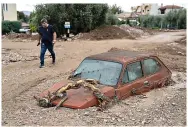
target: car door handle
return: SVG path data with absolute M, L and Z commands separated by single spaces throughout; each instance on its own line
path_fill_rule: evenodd
M 149 82 L 147 81 L 145 81 L 144 84 L 144 86 L 149 86 Z

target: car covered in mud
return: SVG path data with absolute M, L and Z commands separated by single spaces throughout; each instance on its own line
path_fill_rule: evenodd
M 165 65 L 156 55 L 150 54 L 144 54 L 139 52 L 127 51 L 110 51 L 112 52 L 107 52 L 95 55 L 89 56 L 84 59 L 73 73 L 69 76 L 69 80 L 65 80 L 59 83 L 54 84 L 52 87 L 41 93 L 39 97 L 35 98 L 40 102 L 45 102 L 43 107 L 51 105 L 52 106 L 56 105 L 70 108 L 81 109 L 87 108 L 93 106 L 97 106 L 100 104 L 100 100 L 106 100 L 103 98 L 113 99 L 115 98 L 120 100 L 136 94 L 141 94 L 145 92 L 149 91 L 155 88 L 165 86 L 170 82 L 172 73 Z M 77 87 L 76 85 L 81 84 L 85 83 L 84 87 Z M 95 90 L 96 91 L 101 94 L 96 94 Z M 89 89 L 85 88 L 86 85 Z M 98 81 L 94 83 L 93 81 Z M 86 84 L 89 83 L 90 85 Z M 56 92 L 59 91 L 59 93 Z

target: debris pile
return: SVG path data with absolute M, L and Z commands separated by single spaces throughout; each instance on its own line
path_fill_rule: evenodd
M 79 39 L 84 40 L 99 40 L 114 39 L 121 39 L 125 38 L 132 39 L 136 39 L 132 37 L 129 33 L 129 32 L 126 31 L 119 28 L 120 27 L 112 26 L 101 26 L 103 27 L 96 28 L 96 29 L 91 31 L 88 33 L 83 33 L 83 37 L 82 35 Z
M 157 33 L 158 32 L 164 31 L 162 30 L 154 29 L 142 27 L 135 26 L 134 28 L 139 29 L 145 32 L 146 33 L 150 34 L 148 35 L 153 35 Z
M 147 36 L 155 33 L 154 30 L 146 28 L 134 27 L 128 26 L 130 25 L 122 24 L 124 25 L 116 26 L 118 25 L 112 26 L 102 26 L 95 29 L 87 33 L 80 33 L 75 36 L 71 34 L 69 39 L 72 40 L 78 40 L 76 39 L 85 40 L 100 40 L 117 39 L 125 39 L 123 38 L 130 39 L 135 39 L 143 36 Z M 39 36 L 37 33 L 35 34 L 15 33 L 11 33 L 7 35 L 3 38 L 14 39 L 14 41 L 19 41 L 25 42 L 34 40 L 38 40 L 38 36 Z M 61 39 L 66 40 L 68 39 L 64 36 L 61 36 Z
M 11 62 L 17 62 L 22 60 L 23 58 L 20 54 L 10 51 L 10 49 L 2 49 L 2 64 L 5 65 L 6 65 Z
M 121 49 L 114 47 L 113 47 L 109 50 L 108 51 L 108 52 L 121 51 L 125 49 Z
M 23 33 L 11 33 L 7 35 L 6 38 L 11 39 L 15 39 L 15 41 L 23 41 L 34 40 L 38 40 L 39 36 L 38 34 L 34 35 L 27 34 Z
M 138 27 L 132 27 L 128 25 L 124 24 L 123 25 L 117 26 L 118 25 L 112 26 L 104 26 L 97 28 L 96 29 L 91 31 L 88 33 L 83 33 L 82 35 L 82 33 L 75 36 L 74 39 L 89 40 L 99 40 L 116 39 L 124 39 L 122 38 L 130 39 L 134 39 L 144 36 L 152 35 L 152 34 L 156 33 L 156 31 L 151 29 L 144 28 Z
M 186 36 L 184 36 L 184 37 L 174 42 L 184 45 L 186 45 Z
M 80 33 L 72 37 L 73 40 L 75 40 L 83 38 L 84 33 L 83 35 L 83 33 Z
M 39 106 L 44 107 L 49 107 L 53 106 L 52 102 L 57 99 L 61 99 L 61 101 L 57 104 L 55 108 L 57 109 L 57 108 L 61 106 L 66 99 L 68 99 L 66 91 L 70 89 L 77 89 L 81 87 L 87 88 L 88 89 L 93 92 L 93 95 L 98 99 L 99 105 L 99 109 L 97 110 L 101 110 L 105 109 L 106 105 L 110 102 L 110 99 L 104 95 L 104 94 L 100 92 L 100 89 L 96 87 L 99 82 L 95 80 L 91 79 L 87 79 L 85 80 L 80 80 L 68 83 L 65 87 L 63 87 L 52 93 L 48 92 L 48 95 L 42 98 L 34 96 L 34 97 L 37 101 L 39 105 Z
M 119 27 L 119 28 L 129 33 L 129 35 L 133 38 L 138 38 L 142 36 L 147 36 L 150 34 L 148 32 L 141 29 L 135 28 L 136 27 L 131 27 L 128 25 L 124 24 L 120 26 Z
M 8 49 L 2 48 L 2 63 L 3 65 L 7 65 L 13 62 L 25 61 L 29 61 L 38 60 L 39 58 L 38 54 L 37 53 L 35 54 L 31 53 L 27 54 L 22 54 L 22 51 L 17 51 L 12 49 Z M 51 57 L 51 55 L 45 55 L 45 59 Z M 31 50 L 27 51 L 30 52 L 31 52 Z

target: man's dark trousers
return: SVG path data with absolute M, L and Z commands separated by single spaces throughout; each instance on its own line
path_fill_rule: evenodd
M 40 57 L 41 65 L 44 66 L 44 58 L 47 48 L 48 50 L 51 54 L 52 58 L 52 62 L 55 63 L 55 53 L 53 49 L 53 44 L 52 43 L 44 44 L 46 43 L 41 43 L 41 48 Z

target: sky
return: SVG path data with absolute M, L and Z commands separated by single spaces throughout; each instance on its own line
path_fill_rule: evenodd
M 165 5 L 177 5 L 185 7 L 187 7 L 187 3 L 186 0 L 181 0 L 181 2 L 180 4 L 180 0 L 173 0 L 173 3 L 172 0 L 162 0 L 164 1 L 156 0 L 134 0 L 127 2 L 127 0 L 126 1 L 120 0 L 122 1 L 118 0 L 103 0 L 102 4 L 103 3 L 106 3 L 110 5 L 116 4 L 121 7 L 124 11 L 129 12 L 131 11 L 131 7 L 134 6 L 141 5 L 139 4 L 146 3 L 158 3 L 156 4 L 161 5 L 162 2 L 164 6 Z M 16 3 L 17 5 L 17 10 L 20 11 L 33 11 L 34 9 L 34 5 L 37 3 Z M 77 0 L 73 0 L 77 2 L 75 3 L 82 3 L 87 1 L 88 3 L 88 1 L 92 3 L 101 3 L 101 0 L 99 1 L 100 0 L 95 0 L 95 2 L 91 2 L 94 0 L 84 0 L 86 1 L 82 0 L 83 1 Z M 55 3 L 59 3 L 60 1 L 59 2 L 56 0 Z M 72 0 L 68 0 L 72 3 L 74 3 L 70 1 Z M 43 3 L 43 1 L 40 2 Z M 65 3 L 67 3 L 66 1 Z

